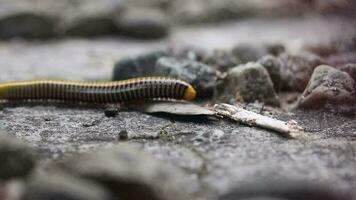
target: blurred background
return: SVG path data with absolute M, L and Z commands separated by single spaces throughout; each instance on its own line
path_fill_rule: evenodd
M 63 0 L 0 0 L 0 68 L 8 68 L 0 76 L 0 81 L 34 78 L 40 76 L 73 79 L 110 79 L 113 64 L 124 56 L 131 56 L 162 48 L 182 46 L 197 47 L 204 50 L 223 49 L 229 50 L 241 44 L 256 45 L 275 43 L 282 44 L 292 51 L 298 51 L 306 45 L 322 54 L 327 54 L 337 44 L 337 49 L 342 42 L 341 48 L 348 48 L 353 45 L 356 29 L 353 22 L 356 8 L 355 1 L 349 0 L 192 0 Z

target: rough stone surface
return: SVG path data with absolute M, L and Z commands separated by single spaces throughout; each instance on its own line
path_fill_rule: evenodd
M 267 70 L 272 81 L 274 86 L 274 88 L 276 91 L 280 91 L 282 85 L 281 84 L 281 64 L 279 60 L 274 56 L 270 55 L 268 55 L 263 57 L 257 62 L 259 63 Z
M 186 81 L 191 84 L 197 91 L 197 97 L 210 97 L 213 95 L 213 91 L 216 84 L 215 79 L 215 73 L 214 69 L 210 66 L 199 62 L 186 59 L 178 59 L 170 57 L 163 57 L 158 60 L 156 64 L 156 73 L 168 76 L 173 77 Z
M 355 104 L 355 89 L 354 87 L 355 83 L 353 79 L 346 73 L 338 70 L 326 65 L 322 65 L 317 67 L 314 71 L 312 76 L 305 90 L 300 98 L 298 102 L 298 108 L 319 108 L 327 104 L 333 104 L 337 105 L 348 104 Z
M 0 130 L 0 179 L 5 180 L 13 178 L 22 178 L 27 176 L 32 171 L 35 166 L 35 159 L 30 148 L 24 144 L 20 141 L 6 133 Z
M 279 101 L 277 96 L 273 88 L 273 84 L 266 69 L 261 65 L 257 63 L 250 62 L 244 65 L 240 65 L 229 70 L 228 74 L 223 81 L 217 88 L 217 97 L 220 101 L 227 102 L 235 102 L 236 100 L 244 102 L 252 102 L 257 101 L 264 102 L 271 105 L 279 105 Z
M 154 10 L 145 8 L 147 9 L 130 9 L 125 12 L 121 15 L 118 15 L 115 19 L 115 23 L 117 27 L 119 34 L 130 37 L 142 39 L 157 39 L 162 38 L 168 35 L 170 30 L 168 18 L 162 13 L 158 10 Z
M 163 200 L 167 200 L 172 199 L 176 200 L 188 198 L 187 190 L 184 189 L 186 183 L 182 175 L 176 168 L 167 166 L 161 163 L 132 147 L 127 145 L 119 145 L 119 146 L 104 150 L 98 152 L 90 155 L 83 155 L 76 157 L 61 164 L 59 164 L 61 168 L 71 173 L 100 183 L 110 189 L 116 198 L 114 199 L 136 199 Z
M 42 172 L 41 174 L 36 174 L 32 176 L 25 186 L 25 190 L 22 198 L 20 199 L 27 200 L 47 200 L 52 199 L 75 200 L 108 200 L 112 199 L 109 192 L 98 185 L 88 181 L 81 179 L 73 177 L 67 174 L 61 172 L 47 173 Z
M 319 66 L 323 62 L 321 58 L 316 55 L 309 53 L 305 52 L 303 53 L 299 53 L 296 55 L 292 55 L 288 53 L 281 54 L 278 58 L 281 63 L 281 70 L 283 86 L 285 89 L 295 91 L 304 91 L 305 87 L 306 87 L 315 67 Z

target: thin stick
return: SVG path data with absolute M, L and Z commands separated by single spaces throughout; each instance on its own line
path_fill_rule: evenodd
M 269 117 L 258 114 L 244 109 L 243 108 L 227 104 L 215 104 L 214 108 L 216 115 L 220 116 L 227 117 L 235 121 L 252 126 L 260 127 L 265 129 L 274 131 L 290 137 L 294 135 L 294 133 L 302 132 L 303 130 L 301 127 L 297 126 L 296 122 L 292 121 L 286 122 Z

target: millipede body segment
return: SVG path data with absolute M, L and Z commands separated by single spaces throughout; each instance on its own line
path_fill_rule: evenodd
M 190 84 L 180 80 L 162 77 L 147 77 L 143 78 L 137 78 L 119 81 L 105 82 L 68 81 L 43 80 L 27 81 L 22 81 L 0 84 L 0 100 L 5 100 L 9 101 L 16 100 L 55 100 L 73 102 L 106 103 L 114 103 L 141 100 L 167 99 L 188 100 L 192 100 L 196 97 L 196 92 Z

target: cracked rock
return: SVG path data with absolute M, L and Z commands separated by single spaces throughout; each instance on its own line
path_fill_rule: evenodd
M 322 65 L 317 67 L 314 71 L 312 76 L 305 90 L 299 100 L 297 107 L 300 108 L 319 108 L 323 106 L 328 103 L 329 104 L 337 105 L 342 104 L 355 104 L 355 87 L 354 89 L 355 81 L 346 73 L 326 65 Z
M 16 139 L 10 136 L 6 133 L 0 130 L 0 180 L 3 179 L 5 180 L 18 177 L 24 177 L 31 173 L 35 165 L 35 159 L 30 148 Z
M 276 94 L 273 88 L 273 84 L 266 69 L 262 65 L 258 63 L 253 62 L 249 62 L 249 63 L 235 67 L 229 70 L 228 74 L 224 80 L 218 85 L 217 90 L 217 97 L 220 101 L 232 103 L 237 100 L 245 102 L 252 102 L 257 101 L 264 102 L 267 104 L 279 106 L 278 96 Z
M 121 145 L 110 149 L 99 151 L 93 154 L 85 154 L 59 164 L 57 166 L 74 175 L 89 179 L 99 183 L 110 189 L 114 196 L 120 199 L 136 199 L 159 200 L 168 200 L 172 199 L 177 200 L 182 199 L 187 199 L 187 194 L 185 188 L 185 181 L 181 173 L 178 169 L 160 163 L 143 153 L 127 145 Z

